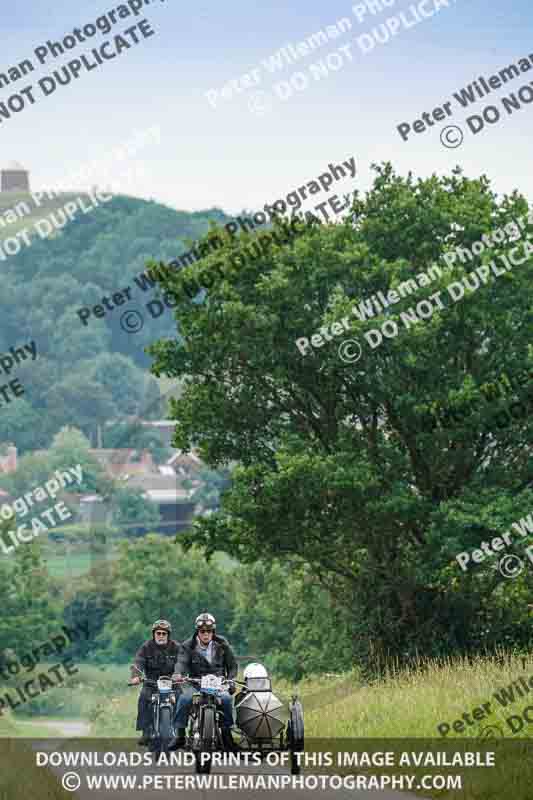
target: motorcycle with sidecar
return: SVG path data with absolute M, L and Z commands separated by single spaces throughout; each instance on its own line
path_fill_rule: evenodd
M 290 751 L 291 774 L 300 774 L 300 765 L 296 754 L 304 750 L 304 722 L 302 705 L 296 694 L 288 704 L 288 708 L 273 694 L 270 678 L 244 682 L 228 681 L 221 677 L 213 675 L 206 675 L 201 678 L 184 677 L 183 681 L 195 686 L 185 739 L 185 749 L 194 752 L 197 774 L 208 774 L 212 768 L 210 754 L 218 751 L 231 750 L 235 752 L 256 752 L 263 758 L 271 751 Z M 223 715 L 220 697 L 232 684 L 242 689 L 235 699 L 236 734 L 238 738 L 230 743 L 223 737 Z

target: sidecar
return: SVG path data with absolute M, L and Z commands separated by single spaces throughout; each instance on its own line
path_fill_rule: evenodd
M 272 691 L 271 681 L 263 665 L 249 665 L 261 668 L 262 675 L 245 678 L 241 692 L 236 696 L 235 707 L 236 724 L 241 735 L 241 740 L 238 744 L 238 749 L 257 751 L 264 755 L 272 751 L 289 751 L 291 755 L 291 774 L 299 774 L 300 770 L 296 753 L 304 750 L 304 722 L 302 705 L 297 696 L 293 696 L 290 703 L 286 704 L 280 701 Z

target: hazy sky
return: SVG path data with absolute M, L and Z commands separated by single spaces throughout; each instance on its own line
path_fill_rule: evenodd
M 291 4 L 277 0 L 257 5 L 237 0 L 224 5 L 200 0 L 190 7 L 172 0 L 151 0 L 139 16 L 120 20 L 107 35 L 101 33 L 40 67 L 33 51 L 48 40 L 61 41 L 67 34 L 119 6 L 95 0 L 55 1 L 28 0 L 17 9 L 11 4 L 3 15 L 4 29 L 1 74 L 27 57 L 39 68 L 0 90 L 0 103 L 30 84 L 35 87 L 36 103 L 0 123 L 3 163 L 16 158 L 30 169 L 34 189 L 53 187 L 66 174 L 101 156 L 149 125 L 160 125 L 161 145 L 149 144 L 132 159 L 138 170 L 129 181 L 120 177 L 128 167 L 121 161 L 114 171 L 100 170 L 91 183 L 158 200 L 176 208 L 194 210 L 219 205 L 229 212 L 270 203 L 324 171 L 329 163 L 355 157 L 358 169 L 357 179 L 344 181 L 341 190 L 368 188 L 371 162 L 390 160 L 402 174 L 410 169 L 417 175 L 448 172 L 459 163 L 469 176 L 488 173 L 498 191 L 517 189 L 530 196 L 531 170 L 528 143 L 533 122 L 533 105 L 525 89 L 523 106 L 511 115 L 504 110 L 500 99 L 533 82 L 533 68 L 464 110 L 452 95 L 482 75 L 486 78 L 533 52 L 533 44 L 528 38 L 532 10 L 526 0 L 515 0 L 511 7 L 474 0 L 425 0 L 424 10 L 437 12 L 413 25 L 420 0 L 373 1 L 383 11 L 358 19 L 350 2 L 309 0 Z M 114 36 L 146 16 L 156 34 L 88 73 L 83 68 L 78 79 L 45 98 L 36 85 L 41 78 Z M 272 75 L 261 63 L 287 44 L 295 45 L 345 17 L 352 28 Z M 395 127 L 402 122 L 410 123 L 448 100 L 454 115 L 403 142 Z M 205 95 L 254 68 L 260 68 L 258 85 L 212 107 Z M 501 119 L 474 136 L 465 123 L 466 116 L 480 113 L 489 104 L 501 110 Z M 439 140 L 442 128 L 453 123 L 464 130 L 464 143 L 457 149 L 445 149 Z M 328 76 L 317 80 L 309 68 L 344 47 L 350 52 L 330 56 Z M 308 87 L 286 99 L 287 82 L 295 72 L 298 87 L 307 80 Z M 371 47 L 372 28 L 383 40 L 385 20 L 397 35 Z M 363 53 L 356 40 L 363 34 L 367 52 Z M 448 136 L 455 142 L 455 128 Z

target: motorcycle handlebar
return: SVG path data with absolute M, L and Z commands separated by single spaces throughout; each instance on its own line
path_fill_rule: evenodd
M 147 678 L 144 674 L 141 673 L 141 679 L 138 683 L 134 683 L 128 680 L 127 686 L 137 686 L 143 683 L 150 685 L 157 686 L 157 680 Z M 172 680 L 172 676 L 160 676 L 160 677 L 168 680 Z M 171 681 L 175 684 L 177 682 Z
M 188 682 L 193 684 L 200 685 L 201 683 L 201 678 L 194 678 L 190 676 L 182 676 L 182 682 Z M 238 685 L 243 687 L 247 686 L 245 684 L 240 682 L 233 679 L 228 679 L 223 682 L 230 685 Z

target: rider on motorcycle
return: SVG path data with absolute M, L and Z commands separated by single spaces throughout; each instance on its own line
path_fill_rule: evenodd
M 216 634 L 216 620 L 211 614 L 204 612 L 195 619 L 195 632 L 191 638 L 181 643 L 176 668 L 176 673 L 172 678 L 178 683 L 183 683 L 185 675 L 196 678 L 209 674 L 225 677 L 230 681 L 237 677 L 238 667 L 232 648 L 224 637 Z M 175 723 L 177 730 L 177 737 L 174 747 L 183 747 L 185 743 L 185 734 L 194 688 L 189 684 L 184 687 L 177 704 Z M 235 693 L 235 686 L 231 685 L 228 692 L 224 692 L 221 696 L 224 718 L 222 734 L 227 746 L 233 747 L 231 728 L 233 724 L 232 701 L 231 695 Z
M 147 679 L 156 681 L 161 676 L 171 676 L 174 671 L 179 649 L 179 643 L 169 638 L 172 630 L 170 622 L 160 618 L 152 626 L 152 639 L 145 641 L 136 654 L 134 664 L 131 668 L 132 675 L 131 683 L 139 684 L 141 680 L 138 671 L 142 671 Z M 142 730 L 143 734 L 138 744 L 144 746 L 149 745 L 151 722 L 151 697 L 154 687 L 144 684 L 139 696 L 136 730 Z

